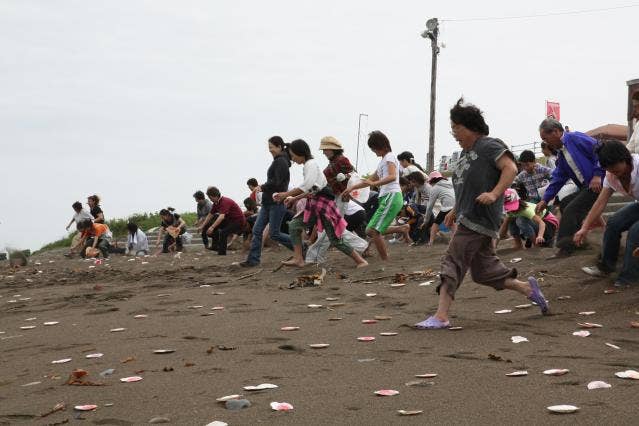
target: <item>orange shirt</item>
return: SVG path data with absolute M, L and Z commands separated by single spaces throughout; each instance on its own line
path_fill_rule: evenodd
M 83 231 L 82 236 L 85 237 L 99 237 L 103 235 L 109 231 L 109 229 L 107 225 L 98 223 L 94 223 L 90 229 Z

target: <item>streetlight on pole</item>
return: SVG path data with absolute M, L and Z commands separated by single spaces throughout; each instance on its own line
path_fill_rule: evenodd
M 361 120 L 363 116 L 364 116 L 368 118 L 368 114 L 362 113 L 359 114 L 358 123 L 357 144 L 357 145 L 356 165 L 355 170 L 358 171 L 359 150 L 360 143 L 361 125 Z
M 439 31 L 437 18 L 431 18 L 426 23 L 426 30 L 422 32 L 421 36 L 426 39 L 426 38 L 430 39 L 432 52 L 431 75 L 430 104 L 430 118 L 429 141 L 429 146 L 427 164 L 427 168 L 430 172 L 434 170 L 434 153 L 435 131 L 435 114 L 436 92 L 437 57 L 439 53 L 438 40 L 438 35 Z

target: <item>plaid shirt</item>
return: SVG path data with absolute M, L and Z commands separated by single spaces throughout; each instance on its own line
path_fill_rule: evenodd
M 334 200 L 319 196 L 308 196 L 304 212 L 304 223 L 308 223 L 314 217 L 318 219 L 322 217 L 328 220 L 332 224 L 336 237 L 340 238 L 346 229 L 347 223 L 336 207 Z M 318 234 L 324 230 L 322 220 L 317 220 L 317 228 Z
M 323 171 L 328 183 L 336 197 L 346 189 L 348 183 L 349 175 L 354 169 L 348 158 L 343 155 L 340 155 L 330 161 L 328 166 Z M 336 177 L 340 172 L 347 176 L 344 181 L 340 182 L 336 181 Z
M 547 167 L 539 164 L 535 164 L 533 173 L 531 174 L 524 170 L 517 175 L 514 181 L 516 183 L 523 183 L 528 193 L 529 200 L 539 202 L 541 199 L 538 189 L 548 184 L 551 179 L 552 168 Z

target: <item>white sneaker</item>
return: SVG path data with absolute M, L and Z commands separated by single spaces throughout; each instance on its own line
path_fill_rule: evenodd
M 598 277 L 604 277 L 608 275 L 607 273 L 601 270 L 596 266 L 584 266 L 586 267 L 582 267 L 582 271 L 591 276 Z
M 388 241 L 390 245 L 391 244 L 395 244 L 400 242 L 400 240 L 394 237 L 395 238 L 393 238 Z

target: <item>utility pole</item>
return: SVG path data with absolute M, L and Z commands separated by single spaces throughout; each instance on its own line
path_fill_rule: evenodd
M 428 154 L 427 169 L 429 172 L 434 170 L 434 155 L 435 151 L 434 147 L 435 143 L 435 116 L 436 94 L 437 60 L 439 52 L 438 41 L 438 18 L 431 18 L 426 23 L 426 30 L 420 35 L 424 38 L 430 39 L 432 52 L 431 71 L 430 105 L 430 118 L 429 139 Z
M 368 117 L 368 115 L 364 113 L 360 113 L 359 115 L 358 122 L 357 143 L 357 147 L 356 162 L 355 170 L 359 173 L 358 165 L 359 157 L 360 144 L 361 126 L 361 120 L 363 116 Z

